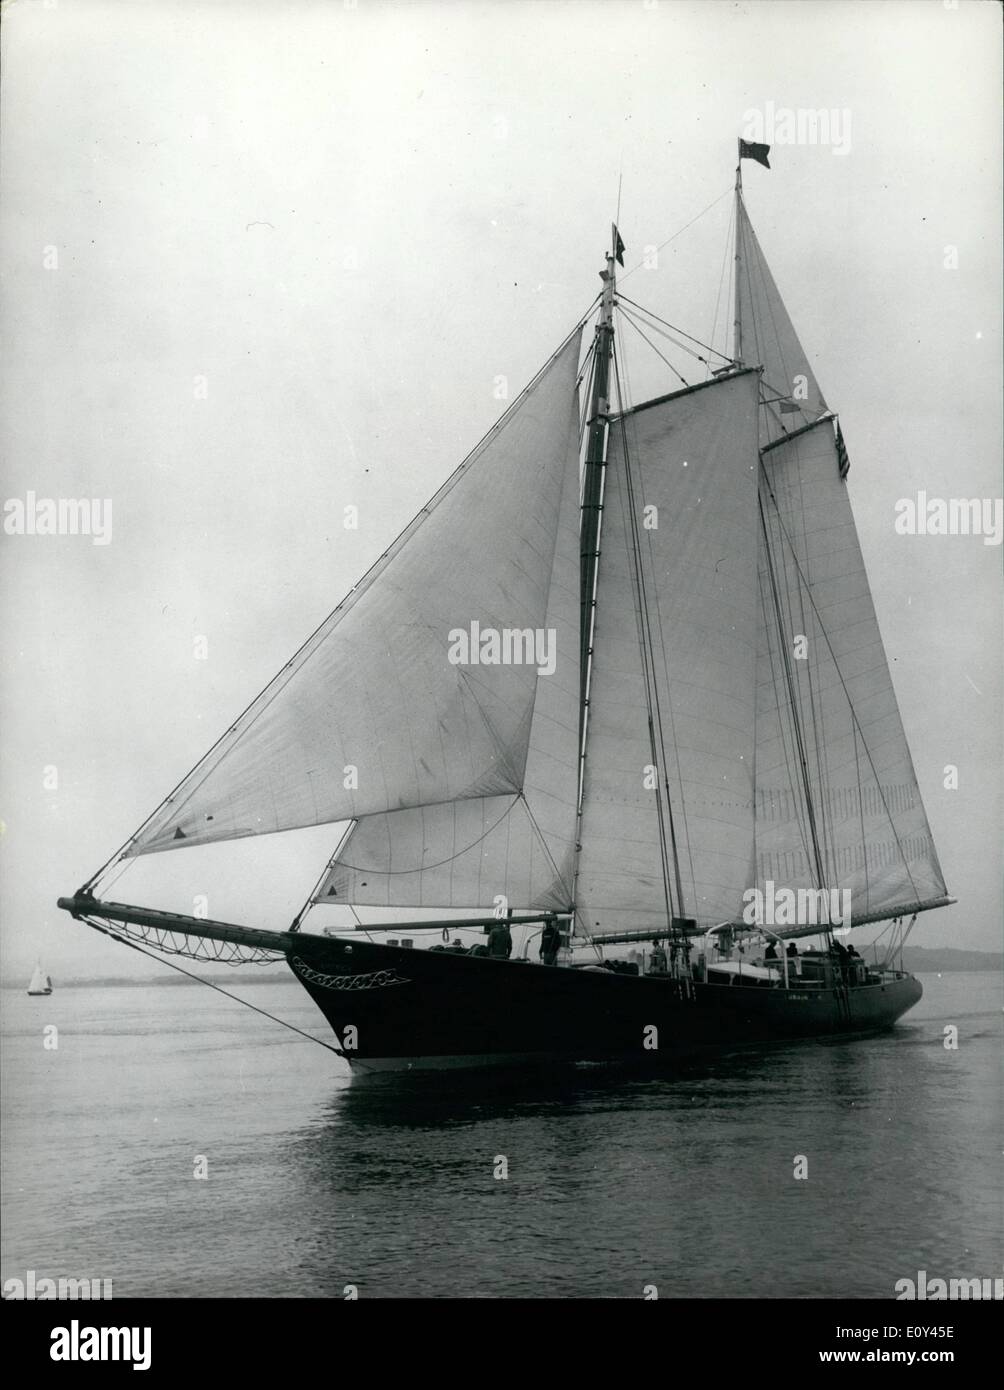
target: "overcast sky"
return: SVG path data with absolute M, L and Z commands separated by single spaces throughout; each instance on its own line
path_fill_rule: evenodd
M 8 350 L 2 398 L 3 496 L 112 499 L 112 543 L 75 536 L 0 536 L 3 594 L 3 936 L 5 979 L 23 977 L 38 954 L 56 977 L 129 973 L 130 955 L 66 919 L 55 907 L 124 841 L 378 555 L 503 409 L 492 390 L 500 374 L 518 391 L 593 300 L 622 173 L 621 225 L 629 269 L 713 202 L 713 210 L 622 283 L 626 293 L 700 338 L 711 334 L 728 233 L 735 144 L 747 111 L 797 107 L 840 112 L 847 148 L 775 144 L 770 170 L 745 165 L 746 205 L 830 407 L 839 411 L 851 459 L 850 491 L 908 737 L 955 908 L 923 917 L 913 942 L 994 949 L 999 945 L 1002 823 L 1000 548 L 973 537 L 896 536 L 898 498 L 1000 496 L 1000 18 L 997 4 L 916 0 L 728 3 L 630 0 L 418 3 L 267 0 L 25 3 L 5 8 L 2 85 L 3 323 Z M 153 857 L 125 875 L 119 896 L 189 911 L 203 892 L 215 917 L 286 926 L 334 844 L 327 829 Z M 624 335 L 637 398 L 679 384 Z M 359 506 L 359 530 L 342 528 L 346 504 Z M 944 789 L 945 765 L 958 765 L 959 789 Z

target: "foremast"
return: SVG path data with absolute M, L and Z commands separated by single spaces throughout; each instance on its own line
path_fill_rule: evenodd
M 577 806 L 577 850 L 581 853 L 592 666 L 594 651 L 596 603 L 611 422 L 611 378 L 616 375 L 614 312 L 616 304 L 616 264 L 622 264 L 623 245 L 616 224 L 611 225 L 611 249 L 606 256 L 606 268 L 599 273 L 603 286 L 600 311 L 595 332 L 592 386 L 587 418 L 588 433 L 584 467 L 580 527 L 580 591 L 581 595 L 580 662 L 579 774 Z M 673 938 L 685 952 L 697 924 L 683 916 L 683 892 L 679 859 L 667 782 L 665 806 L 661 787 L 657 792 L 662 869 L 666 898 L 666 928 L 643 933 L 645 939 Z M 649 708 L 649 722 L 653 760 L 661 766 L 666 748 L 657 746 L 654 710 Z M 588 933 L 591 942 L 634 940 L 635 933 Z M 641 576 L 635 572 L 637 601 L 643 610 L 648 610 Z M 671 878 L 675 878 L 677 908 L 674 914 Z M 646 680 L 647 699 L 652 693 Z
M 580 657 L 579 772 L 578 808 L 581 817 L 586 729 L 588 717 L 589 687 L 595 614 L 595 603 L 601 532 L 608 431 L 610 414 L 609 385 L 614 343 L 613 313 L 616 289 L 616 268 L 619 240 L 616 226 L 612 226 L 611 249 L 606 256 L 606 268 L 599 273 L 603 284 L 600 313 L 595 332 L 592 389 L 587 420 L 588 438 L 584 467 L 580 530 Z

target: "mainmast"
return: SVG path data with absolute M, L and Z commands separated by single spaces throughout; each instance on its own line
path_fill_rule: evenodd
M 740 286 L 741 264 L 741 215 L 742 193 L 741 162 L 741 140 L 739 146 L 739 156 L 737 160 L 735 190 L 735 217 L 734 221 L 735 231 L 734 278 L 735 291 L 734 307 L 734 335 L 733 356 L 736 366 L 742 366 L 742 331 Z

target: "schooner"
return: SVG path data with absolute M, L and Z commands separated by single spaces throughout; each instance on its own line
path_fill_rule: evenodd
M 741 159 L 766 160 L 766 147 L 741 145 L 735 188 L 734 328 L 730 354 L 700 355 L 708 379 L 634 405 L 626 401 L 614 327 L 620 312 L 670 327 L 617 292 L 624 245 L 614 227 L 598 299 L 504 414 L 383 555 L 124 846 L 61 907 L 115 938 L 194 958 L 284 959 L 330 1023 L 341 1051 L 359 1069 L 414 1069 L 548 1061 L 661 1061 L 692 1050 L 887 1028 L 922 995 L 894 958 L 917 913 L 949 903 L 889 673 L 848 497 L 848 457 L 837 415 L 827 406 L 752 228 L 742 194 Z M 136 857 L 322 824 L 340 827 L 338 846 L 288 929 L 257 929 L 103 900 L 103 879 Z M 441 918 L 315 930 L 326 905 L 441 912 Z M 461 928 L 485 930 L 489 944 L 415 949 L 388 936 Z M 841 943 L 852 927 L 890 922 L 890 949 L 871 965 Z M 553 946 L 539 958 L 511 957 L 506 925 L 539 926 Z M 615 945 L 631 948 L 633 960 L 604 958 Z M 599 307 L 585 360 L 582 330 Z

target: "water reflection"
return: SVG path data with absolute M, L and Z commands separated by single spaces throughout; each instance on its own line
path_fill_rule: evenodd
M 288 1139 L 284 1164 L 295 1191 L 312 1204 L 315 1234 L 300 1273 L 315 1289 L 339 1289 L 348 1267 L 377 1295 L 638 1296 L 645 1278 L 653 1278 L 663 1295 L 890 1296 L 895 1279 L 912 1270 L 926 1247 L 936 1265 L 938 1243 L 960 1218 L 956 1165 L 945 1171 L 943 1141 L 932 1135 L 931 1115 L 953 1102 L 942 1057 L 902 1029 L 868 1042 L 794 1045 L 689 1064 L 668 1075 L 637 1076 L 597 1067 L 551 1073 L 384 1076 L 341 1089 L 325 1101 L 313 1127 Z M 807 1160 L 807 1179 L 796 1180 L 794 1162 L 799 1154 Z M 880 1183 L 881 1203 L 869 1198 Z

